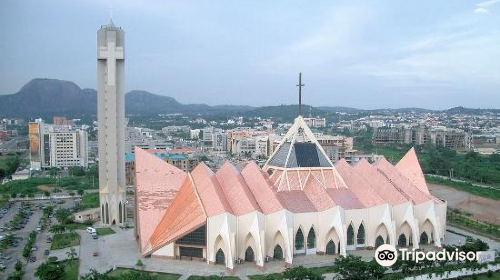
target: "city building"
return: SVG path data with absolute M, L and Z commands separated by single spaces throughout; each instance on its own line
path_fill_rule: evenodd
M 100 197 L 101 221 L 103 225 L 118 224 L 124 224 L 126 217 L 126 208 L 125 204 L 126 196 L 125 157 L 125 77 L 125 52 L 124 43 L 125 37 L 124 32 L 121 28 L 115 26 L 111 20 L 108 25 L 101 26 L 97 33 L 97 46 L 98 108 L 98 147 L 99 169 L 99 189 Z
M 82 129 L 65 125 L 60 125 L 46 124 L 41 119 L 36 122 L 29 122 L 30 160 L 30 165 L 32 170 L 39 170 L 52 167 L 61 168 L 65 168 L 73 166 L 80 166 L 86 168 L 88 167 L 88 156 L 89 152 L 88 145 L 88 136 L 86 131 Z
M 316 127 L 314 128 L 322 127 L 326 127 L 326 119 L 324 118 L 318 118 L 310 117 L 308 118 L 303 118 L 306 123 L 309 127 Z
M 353 152 L 353 138 L 340 135 L 335 136 L 331 135 L 317 134 L 316 138 L 318 142 L 322 147 L 329 159 L 333 162 L 337 162 L 341 159 L 346 157 L 347 153 Z
M 375 128 L 373 134 L 373 145 L 382 145 L 400 143 L 415 145 L 431 144 L 431 145 L 444 147 L 456 150 L 466 150 L 470 149 L 468 143 L 472 142 L 470 134 L 462 130 L 449 128 L 441 126 L 429 127 L 415 126 L 417 127 L 409 127 L 400 126 L 396 127 L 385 127 Z
M 446 221 L 446 203 L 430 195 L 415 152 L 412 148 L 395 167 L 383 158 L 372 165 L 363 160 L 352 166 L 342 160 L 333 165 L 300 115 L 261 170 L 253 161 L 249 163 L 240 171 L 228 161 L 215 173 L 202 162 L 191 172 L 186 173 L 144 150 L 136 149 L 136 227 L 136 235 L 142 256 L 204 261 L 208 263 L 225 265 L 231 272 L 239 262 L 253 263 L 258 267 L 263 267 L 267 261 L 282 260 L 288 265 L 293 265 L 295 255 L 312 255 L 316 254 L 343 255 L 348 251 L 364 248 L 375 248 L 385 243 L 396 246 L 418 248 L 422 245 L 431 244 L 440 248 L 444 238 Z

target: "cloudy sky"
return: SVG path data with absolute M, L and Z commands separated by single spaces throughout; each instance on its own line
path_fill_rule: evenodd
M 72 80 L 82 87 L 96 87 L 96 32 L 99 26 L 108 22 L 112 11 L 114 23 L 126 31 L 126 85 L 128 90 L 139 89 L 171 96 L 184 103 L 271 105 L 296 103 L 298 71 L 303 71 L 304 103 L 314 105 L 347 106 L 360 108 L 419 107 L 438 109 L 456 106 L 500 108 L 500 0 L 482 1 L 445 0 L 399 1 L 266 1 L 249 1 L 79 0 L 1 0 L 0 8 L 0 94 L 12 94 L 32 78 L 41 77 Z

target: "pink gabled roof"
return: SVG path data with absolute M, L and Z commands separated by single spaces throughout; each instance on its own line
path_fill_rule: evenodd
M 336 204 L 328 194 L 323 185 L 318 180 L 317 176 L 310 175 L 305 183 L 303 192 L 304 192 L 306 196 L 318 211 L 323 211 L 332 208 L 336 206 Z
M 353 168 L 358 176 L 364 177 L 365 181 L 370 183 L 369 186 L 376 192 L 377 192 L 384 201 L 392 205 L 398 205 L 406 202 L 411 199 L 408 197 L 393 186 L 387 179 L 387 178 L 380 173 L 375 166 L 371 165 L 366 159 L 361 159 Z
M 358 209 L 365 208 L 363 204 L 354 193 L 347 188 L 338 188 L 340 189 L 332 188 L 325 189 L 326 190 L 328 194 L 335 203 L 339 205 L 343 208 L 347 210 L 350 209 Z
M 317 210 L 303 191 L 297 190 L 293 190 L 289 191 L 285 190 L 285 191 L 276 192 L 278 197 L 287 210 L 293 213 L 299 213 L 316 212 Z
M 169 206 L 161 220 L 157 225 L 153 233 L 149 239 L 149 244 L 148 251 L 143 253 L 148 254 L 172 242 L 198 228 L 206 223 L 206 215 L 202 205 L 201 204 L 196 191 L 192 183 L 191 178 L 187 176 L 184 181 L 171 205 Z
M 349 190 L 353 193 L 364 206 L 365 207 L 371 207 L 379 205 L 386 203 L 380 196 L 377 192 L 372 189 L 369 182 L 366 181 L 363 177 L 356 173 L 352 167 L 343 159 L 334 165 L 344 180 L 347 185 Z
M 426 183 L 424 175 L 421 168 L 414 148 L 412 147 L 400 161 L 396 165 L 396 169 L 402 173 L 406 177 L 421 191 L 427 194 L 430 194 Z
M 183 182 L 188 175 L 183 171 L 136 146 L 135 151 L 136 196 L 136 205 L 138 220 L 139 243 L 142 251 L 144 250 L 148 240 L 156 227 L 164 215 L 167 209 L 176 196 Z
M 252 193 L 256 200 L 259 206 L 262 210 L 264 214 L 270 214 L 284 209 L 280 201 L 273 190 L 272 184 L 268 178 L 268 175 L 252 161 L 244 167 L 241 173 L 248 187 Z
M 208 217 L 212 217 L 226 212 L 233 214 L 233 211 L 214 173 L 202 161 L 191 173 L 194 183 L 199 195 L 202 202 L 204 208 Z
M 388 181 L 392 183 L 395 187 L 397 189 L 401 191 L 406 195 L 416 204 L 420 204 L 427 201 L 431 200 L 440 201 L 435 198 L 421 191 L 409 180 L 397 170 L 395 166 L 390 163 L 384 158 L 383 158 L 377 162 L 375 166 L 382 175 L 386 176 Z
M 226 161 L 221 167 L 215 174 L 230 205 L 233 210 L 236 216 L 243 215 L 249 213 L 253 211 L 258 211 L 262 212 L 252 193 L 246 184 L 245 181 L 240 173 L 230 162 Z

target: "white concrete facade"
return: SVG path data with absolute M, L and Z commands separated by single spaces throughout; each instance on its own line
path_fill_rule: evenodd
M 305 213 L 292 213 L 286 209 L 267 215 L 258 212 L 254 212 L 240 216 L 236 216 L 226 213 L 207 219 L 207 245 L 204 253 L 207 263 L 215 264 L 217 251 L 221 249 L 224 253 L 226 267 L 231 271 L 239 260 L 244 261 L 247 248 L 251 247 L 255 256 L 255 265 L 262 268 L 267 260 L 273 260 L 275 247 L 279 244 L 283 253 L 283 259 L 287 265 L 292 265 L 294 255 L 327 254 L 327 245 L 331 240 L 335 247 L 335 254 L 346 255 L 348 251 L 375 248 L 377 237 L 381 236 L 385 244 L 401 247 L 419 248 L 421 235 L 425 232 L 429 238 L 427 243 L 440 247 L 445 235 L 445 229 L 442 224 L 446 215 L 446 204 L 436 204 L 432 202 L 415 205 L 409 202 L 395 206 L 387 204 L 364 209 L 357 209 L 345 210 L 338 206 L 321 212 Z M 175 258 L 172 242 L 151 255 L 155 257 L 162 257 Z M 304 235 L 303 250 L 297 247 L 297 233 L 300 229 Z M 315 238 L 314 246 L 307 242 L 310 230 L 314 229 Z M 351 224 L 354 232 L 352 244 L 348 244 L 348 229 Z M 364 243 L 359 243 L 362 239 L 357 236 L 362 224 L 364 228 Z M 398 244 L 400 234 L 405 235 L 406 243 Z M 425 220 L 415 219 L 421 216 L 425 214 Z M 411 237 L 412 243 L 411 247 L 409 241 Z
M 124 47 L 124 31 L 120 28 L 113 25 L 112 20 L 108 25 L 102 26 L 97 33 L 98 114 L 99 178 L 100 197 L 102 224 L 106 225 L 113 224 L 124 224 L 126 217 L 125 196 L 126 192 L 125 167 L 125 99 L 124 92 L 125 88 Z

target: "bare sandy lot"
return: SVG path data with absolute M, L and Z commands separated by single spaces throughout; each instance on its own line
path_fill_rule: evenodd
M 429 190 L 433 195 L 448 202 L 448 207 L 459 209 L 465 212 L 471 213 L 475 219 L 496 224 L 500 224 L 500 201 L 485 198 L 473 195 L 466 192 L 460 191 L 448 186 L 428 184 Z

